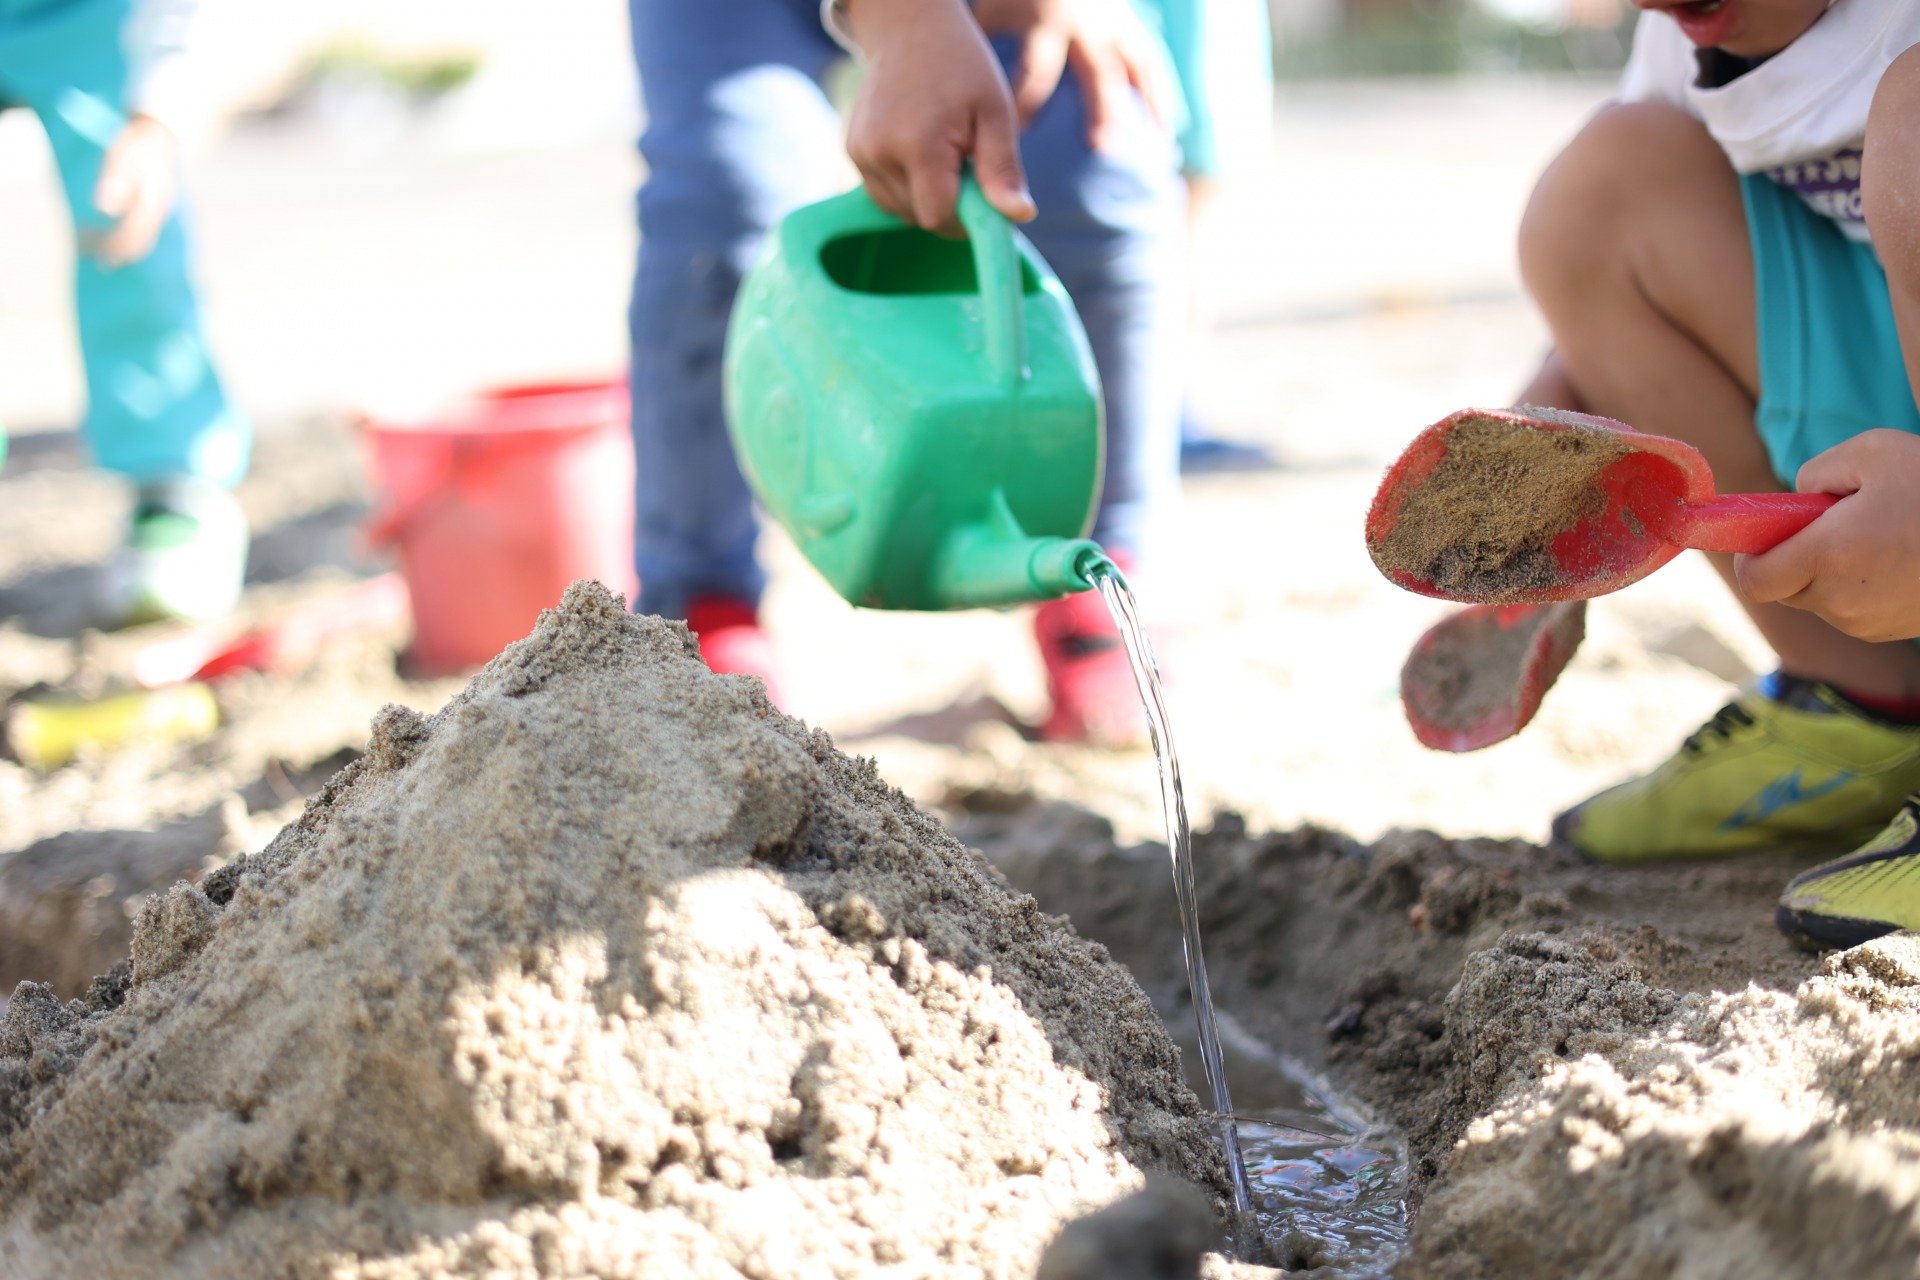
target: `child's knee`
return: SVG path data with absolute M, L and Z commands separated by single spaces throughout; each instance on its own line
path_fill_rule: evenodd
M 1600 111 L 1552 162 L 1535 187 L 1522 221 L 1518 248 L 1523 275 L 1535 292 L 1614 261 L 1637 224 L 1656 215 L 1658 203 L 1685 193 L 1704 179 L 1730 182 L 1731 170 L 1722 152 L 1698 121 L 1665 103 L 1640 102 L 1614 105 Z

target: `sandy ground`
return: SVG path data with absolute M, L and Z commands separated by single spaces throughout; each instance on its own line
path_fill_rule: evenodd
M 1176 726 L 1194 811 L 1244 814 L 1201 848 L 1228 1010 L 1404 1127 L 1433 1182 L 1415 1259 L 1438 1274 L 1556 1274 L 1560 1263 L 1513 1249 L 1464 1268 L 1513 1167 L 1535 1170 L 1544 1219 L 1582 1190 L 1551 1181 L 1586 1162 L 1661 1187 L 1698 1162 L 1749 1170 L 1673 1219 L 1676 1238 L 1702 1242 L 1712 1205 L 1748 1227 L 1826 1157 L 1838 1203 L 1873 1183 L 1830 1144 L 1907 1141 L 1833 1125 L 1852 1096 L 1828 1085 L 1852 1052 L 1897 1061 L 1908 962 L 1892 952 L 1826 973 L 1775 939 L 1766 912 L 1791 864 L 1764 859 L 1630 876 L 1577 867 L 1509 839 L 1542 837 L 1555 809 L 1660 758 L 1765 657 L 1706 566 L 1685 560 L 1591 610 L 1586 643 L 1524 736 L 1475 756 L 1441 756 L 1415 745 L 1397 707 L 1397 668 L 1441 607 L 1394 590 L 1367 563 L 1360 520 L 1380 472 L 1410 433 L 1454 408 L 1508 398 L 1541 353 L 1542 335 L 1513 281 L 1511 235 L 1532 176 L 1605 92 L 1593 82 L 1470 82 L 1300 89 L 1278 103 L 1275 172 L 1223 210 L 1201 271 L 1214 326 L 1195 352 L 1194 399 L 1221 430 L 1267 442 L 1287 464 L 1273 473 L 1193 479 L 1176 537 L 1139 586 L 1173 679 Z M 379 567 L 359 557 L 352 534 L 369 501 L 346 411 L 521 378 L 600 373 L 619 366 L 635 160 L 618 137 L 536 149 L 458 149 L 403 132 L 368 150 L 309 135 L 250 132 L 206 150 L 193 169 L 212 331 L 234 384 L 263 421 L 258 465 L 242 496 L 259 530 L 247 607 L 257 613 Z M 1164 981 L 1172 907 L 1160 862 L 1121 850 L 1160 829 L 1150 758 L 1035 745 L 1018 730 L 1040 713 L 1040 680 L 1019 615 L 907 616 L 856 613 L 834 598 L 776 535 L 764 547 L 789 711 L 876 760 L 883 775 L 1016 864 L 1048 814 L 1095 814 L 1112 825 L 1053 845 L 1078 882 L 1065 890 L 1030 869 L 1015 876 L 1113 947 L 1151 984 Z M 397 636 L 370 636 L 285 679 L 241 677 L 220 692 L 227 723 L 210 742 L 91 758 L 46 776 L 0 758 L 0 983 L 51 977 L 66 997 L 123 952 L 143 895 L 263 845 L 365 740 L 381 704 L 436 710 L 458 685 L 410 683 L 394 671 Z M 0 239 L 0 417 L 18 434 L 0 480 L 0 698 L 43 687 L 95 692 L 123 679 L 139 637 L 86 630 L 86 570 L 113 545 L 126 497 L 87 467 L 70 431 L 78 387 L 64 316 L 64 234 L 44 170 L 14 122 L 0 164 L 10 232 Z M 1736 1099 L 1713 1091 L 1769 1045 L 1788 1066 L 1753 1097 L 1796 1118 L 1779 1133 L 1711 1141 Z M 1611 1010 L 1582 1022 L 1562 989 L 1516 990 L 1508 972 L 1560 974 Z M 1720 1274 L 1625 1252 L 1590 1274 Z M 1669 1134 L 1661 1159 L 1608 1156 L 1607 1135 Z M 1829 1043 L 1796 1040 L 1795 1019 L 1854 1027 Z M 1872 1167 L 1902 1187 L 1910 1169 L 1897 1151 Z M 1669 1040 L 1689 1048 L 1686 1069 L 1652 1060 Z M 1859 1114 L 1899 1130 L 1903 1113 L 1874 1102 Z M 1310 821 L 1342 834 L 1257 837 Z M 1634 1109 L 1662 1089 L 1678 1100 L 1658 1114 Z M 1449 845 L 1393 829 L 1494 840 Z M 1872 1239 L 1904 1241 L 1895 1213 Z

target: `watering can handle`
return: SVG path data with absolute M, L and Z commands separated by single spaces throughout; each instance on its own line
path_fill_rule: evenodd
M 1028 377 L 1021 262 L 1011 223 L 988 203 L 970 170 L 964 173 L 957 207 L 959 219 L 968 234 L 973 253 L 983 312 L 987 360 L 996 377 L 1011 390 Z

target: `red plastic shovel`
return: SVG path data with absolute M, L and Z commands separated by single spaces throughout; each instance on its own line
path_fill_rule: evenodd
M 1594 416 L 1528 407 L 1459 411 L 1421 432 L 1390 469 L 1374 498 L 1365 526 L 1369 550 L 1384 575 L 1409 591 L 1438 598 L 1489 604 L 1548 603 L 1595 597 L 1627 586 L 1662 566 L 1684 549 L 1754 553 L 1766 551 L 1805 527 L 1837 499 L 1827 494 L 1745 494 L 1718 496 L 1705 457 L 1685 443 Z
M 1541 605 L 1473 605 L 1450 614 L 1419 638 L 1401 671 L 1402 707 L 1418 741 L 1429 748 L 1456 753 L 1478 750 L 1515 735 L 1535 716 L 1544 695 L 1572 657 L 1584 636 L 1585 601 L 1572 601 Z

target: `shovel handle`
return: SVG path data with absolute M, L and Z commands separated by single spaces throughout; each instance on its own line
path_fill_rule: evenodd
M 1725 494 L 1711 502 L 1687 505 L 1670 541 L 1694 549 L 1714 552 L 1759 554 L 1768 551 L 1803 529 L 1838 501 L 1837 495 L 1822 493 L 1794 494 Z

